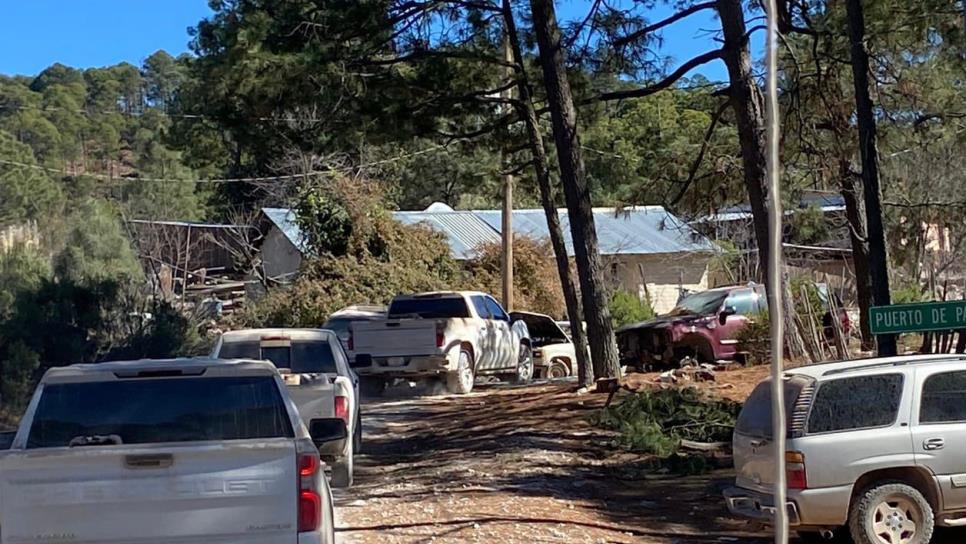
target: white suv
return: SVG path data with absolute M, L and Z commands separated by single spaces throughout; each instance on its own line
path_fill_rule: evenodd
M 927 544 L 930 540 L 935 526 L 966 527 L 966 355 L 930 355 L 854 361 L 809 366 L 787 371 L 785 378 L 788 438 L 786 446 L 788 501 L 786 507 L 792 524 L 806 540 L 826 538 L 848 531 L 857 544 Z M 732 513 L 768 521 L 775 511 L 771 495 L 775 463 L 771 451 L 770 382 L 760 384 L 745 403 L 734 434 L 734 451 L 737 474 L 736 485 L 724 493 Z

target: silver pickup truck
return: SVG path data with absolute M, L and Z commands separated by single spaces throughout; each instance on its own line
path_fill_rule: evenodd
M 349 366 L 347 358 L 336 334 L 332 331 L 316 329 L 271 328 L 237 330 L 224 333 L 216 343 L 211 353 L 212 358 L 229 359 L 253 359 L 270 361 L 280 372 L 291 397 L 295 402 L 302 418 L 307 421 L 316 418 L 336 417 L 345 420 L 349 433 L 349 439 L 326 444 L 320 451 L 322 458 L 331 468 L 331 482 L 334 487 L 350 487 L 354 479 L 354 456 L 362 447 L 361 408 L 358 391 L 359 379 Z
M 347 435 L 343 420 L 319 419 L 304 424 L 274 367 L 266 362 L 182 359 L 178 360 L 119 362 L 53 368 L 44 375 L 27 409 L 10 448 L 0 455 L 0 544 L 51 542 L 186 544 L 334 544 L 333 503 L 317 448 Z

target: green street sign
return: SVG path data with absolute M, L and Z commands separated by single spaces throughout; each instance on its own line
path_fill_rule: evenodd
M 966 299 L 957 301 L 933 302 L 872 307 L 870 313 L 871 332 L 875 335 L 915 332 L 966 329 Z

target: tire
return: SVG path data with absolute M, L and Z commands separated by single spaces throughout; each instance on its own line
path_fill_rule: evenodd
M 855 544 L 928 544 L 932 537 L 935 525 L 933 510 L 920 491 L 911 486 L 900 483 L 880 483 L 867 488 L 853 501 L 849 517 L 849 528 Z
M 384 393 L 387 384 L 386 379 L 370 377 L 360 377 L 359 387 L 361 396 L 370 398 L 379 397 Z
M 571 367 L 564 359 L 555 358 L 550 363 L 546 372 L 546 377 L 550 379 L 564 378 L 571 375 Z
M 354 457 L 355 449 L 353 444 L 350 449 L 346 457 L 339 462 L 333 464 L 330 481 L 332 488 L 347 488 L 351 486 L 354 480 Z
M 531 347 L 524 343 L 520 344 L 517 367 L 517 371 L 513 377 L 513 383 L 520 385 L 526 385 L 532 381 L 534 374 L 534 365 Z
M 475 380 L 475 373 L 473 357 L 469 350 L 461 348 L 458 361 L 457 370 L 446 375 L 446 386 L 448 391 L 453 394 L 467 394 L 471 392 L 473 388 Z

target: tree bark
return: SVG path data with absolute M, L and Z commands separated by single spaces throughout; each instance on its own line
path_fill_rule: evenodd
M 840 157 L 840 174 L 841 193 L 844 198 L 846 218 L 848 223 L 855 277 L 857 302 L 859 309 L 859 324 L 862 349 L 867 350 L 874 348 L 874 338 L 871 333 L 871 326 L 869 320 L 869 311 L 872 299 L 869 271 L 869 253 L 866 226 L 863 214 L 863 208 L 859 196 L 861 189 L 857 183 L 851 171 L 851 161 L 846 157 Z
M 891 303 L 888 272 L 888 256 L 882 216 L 880 178 L 879 173 L 876 126 L 873 104 L 870 93 L 869 58 L 865 43 L 865 23 L 861 0 L 846 0 L 846 5 L 850 44 L 850 54 L 855 92 L 856 110 L 862 170 L 863 191 L 865 203 L 872 301 L 879 306 L 885 306 Z M 878 352 L 880 356 L 893 356 L 897 354 L 896 335 L 879 335 L 878 340 Z
M 577 361 L 578 383 L 582 386 L 592 386 L 594 375 L 588 353 L 587 335 L 583 327 L 583 313 L 571 272 L 569 259 L 556 205 L 548 161 L 539 126 L 539 121 L 532 99 L 521 47 L 510 0 L 503 0 L 503 15 L 517 74 L 516 80 L 518 93 L 517 110 L 525 125 L 536 177 L 540 192 L 541 203 L 545 212 L 549 235 L 571 326 L 571 338 L 573 342 Z
M 566 200 L 583 305 L 587 324 L 595 379 L 620 377 L 619 361 L 608 303 L 608 295 L 603 276 L 590 193 L 586 178 L 577 126 L 576 111 L 566 71 L 563 48 L 553 0 L 530 0 L 532 19 L 538 45 L 551 117 L 561 179 Z
M 716 4 L 724 37 L 723 58 L 729 74 L 730 90 L 729 96 L 735 113 L 742 158 L 744 181 L 752 212 L 752 217 L 758 250 L 759 275 L 768 283 L 768 216 L 765 185 L 766 167 L 766 132 L 764 116 L 764 97 L 753 76 L 748 34 L 741 0 L 718 0 Z M 794 359 L 808 356 L 797 322 L 795 305 L 788 289 L 786 273 L 782 273 L 781 281 L 785 286 L 780 294 L 784 311 L 784 343 L 789 356 Z
M 746 25 L 741 0 L 718 0 L 716 6 L 720 18 L 724 38 L 723 57 L 729 74 L 730 98 L 735 113 L 742 158 L 744 182 L 752 211 L 753 225 L 758 248 L 760 278 L 767 276 L 768 248 L 768 226 L 765 185 L 765 148 L 764 101 L 761 91 L 754 79 Z

